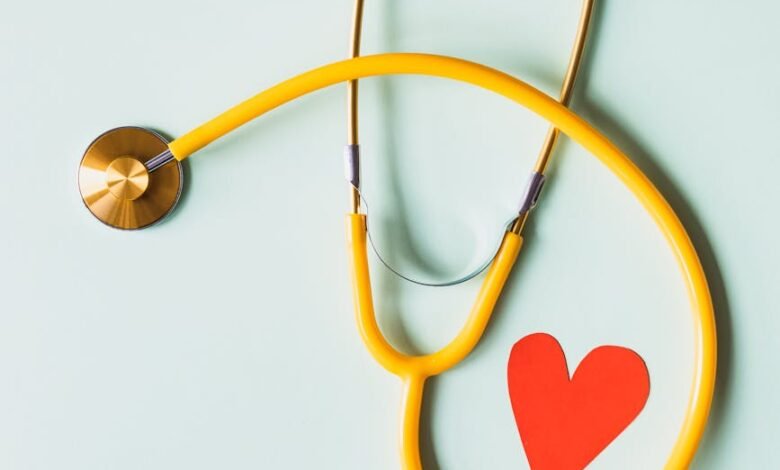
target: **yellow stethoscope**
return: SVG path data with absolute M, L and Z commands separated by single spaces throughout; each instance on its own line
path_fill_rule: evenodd
M 495 92 L 525 107 L 548 121 L 552 127 L 534 174 L 543 174 L 547 158 L 560 130 L 595 156 L 618 177 L 642 204 L 665 236 L 678 262 L 689 295 L 694 321 L 695 361 L 691 392 L 683 423 L 666 465 L 668 469 L 686 468 L 690 465 L 705 428 L 714 390 L 716 367 L 716 336 L 713 306 L 704 272 L 693 245 L 675 212 L 646 176 L 610 141 L 560 102 L 522 81 L 492 68 L 456 58 L 418 53 L 388 53 L 354 58 L 325 65 L 282 82 L 254 96 L 165 145 L 159 136 L 136 132 L 112 137 L 109 131 L 91 144 L 81 164 L 79 183 L 83 200 L 92 213 L 110 226 L 139 228 L 152 223 L 139 222 L 133 226 L 132 220 L 145 221 L 158 200 L 176 201 L 181 183 L 181 161 L 244 124 L 282 105 L 314 91 L 342 82 L 350 82 L 350 116 L 356 117 L 356 80 L 368 77 L 398 74 L 424 75 L 461 81 Z M 358 330 L 370 353 L 384 368 L 401 378 L 404 386 L 400 435 L 401 460 L 404 469 L 420 469 L 419 426 L 424 384 L 428 378 L 445 372 L 463 360 L 475 347 L 482 335 L 522 245 L 521 230 L 531 207 L 524 203 L 517 219 L 506 233 L 485 277 L 466 323 L 456 337 L 442 349 L 432 354 L 411 356 L 398 351 L 383 337 L 375 317 L 368 263 L 366 214 L 360 213 L 359 189 L 351 179 L 352 209 L 346 217 L 348 249 Z M 586 1 L 562 99 L 566 103 L 581 50 L 592 2 Z M 360 19 L 363 1 L 357 0 L 353 31 L 353 56 L 358 55 Z M 525 200 L 530 203 L 538 194 L 532 181 Z M 351 131 L 349 144 L 357 146 L 357 131 Z

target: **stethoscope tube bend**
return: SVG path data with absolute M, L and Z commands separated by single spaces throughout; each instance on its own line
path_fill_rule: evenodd
M 416 356 L 404 355 L 387 342 L 377 323 L 373 302 L 368 260 L 366 218 L 364 214 L 347 214 L 347 236 L 354 300 L 357 322 L 361 336 L 372 356 L 386 369 L 402 379 L 404 386 L 400 437 L 403 468 L 409 470 L 422 468 L 419 452 L 419 419 L 424 384 L 427 378 L 440 374 L 458 364 L 474 349 L 483 334 L 521 248 L 523 239 L 520 235 L 507 231 L 496 255 L 487 272 L 481 288 L 466 323 L 456 337 L 442 349 L 432 354 Z

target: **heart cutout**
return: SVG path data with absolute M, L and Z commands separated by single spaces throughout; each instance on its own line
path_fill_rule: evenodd
M 563 349 L 553 336 L 538 332 L 521 339 L 512 348 L 508 364 L 508 382 L 510 398 L 516 422 L 531 470 L 582 470 L 616 438 L 638 415 L 646 403 L 649 393 L 649 375 L 645 362 L 635 351 L 617 346 L 601 346 L 594 349 L 584 358 L 570 378 Z

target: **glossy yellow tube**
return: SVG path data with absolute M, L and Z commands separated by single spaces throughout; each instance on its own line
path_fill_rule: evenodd
M 377 75 L 398 74 L 419 74 L 449 78 L 473 84 L 500 94 L 535 112 L 598 158 L 626 185 L 643 205 L 667 239 L 678 262 L 689 293 L 693 313 L 695 354 L 693 382 L 687 410 L 675 445 L 667 461 L 667 469 L 687 468 L 692 460 L 705 428 L 714 389 L 717 351 L 714 312 L 705 274 L 692 244 L 676 214 L 648 179 L 619 149 L 586 122 L 555 100 L 524 82 L 491 68 L 454 58 L 423 54 L 381 54 L 337 62 L 305 73 L 281 83 L 240 104 L 172 142 L 169 149 L 177 159 L 181 160 L 236 128 L 274 108 L 308 93 L 338 83 Z M 421 370 L 431 375 L 450 367 L 468 353 L 485 326 L 472 314 L 459 337 L 438 353 L 420 358 L 411 358 L 394 351 L 382 337 L 374 320 L 360 322 L 360 329 L 370 351 L 386 368 L 402 376 L 403 380 L 420 379 L 426 374 L 415 377 L 413 371 Z M 364 231 L 364 222 L 359 215 L 351 215 L 349 231 L 353 274 L 355 280 L 356 302 L 361 302 L 357 317 L 362 319 L 371 298 L 369 277 L 361 275 L 358 266 L 365 262 L 365 246 Z M 419 457 L 415 431 L 403 438 L 404 456 Z M 410 393 L 422 393 L 422 382 L 406 386 Z M 419 413 L 419 406 L 407 401 L 410 414 Z M 520 238 L 508 244 L 519 250 Z M 492 294 L 490 290 L 483 302 L 488 305 Z
M 522 245 L 522 236 L 507 231 L 495 258 L 488 270 L 468 319 L 456 338 L 439 351 L 428 355 L 410 356 L 398 351 L 386 341 L 377 323 L 373 303 L 367 252 L 367 236 L 365 214 L 348 214 L 347 219 L 347 235 L 353 291 L 357 322 L 362 339 L 372 355 L 385 369 L 402 378 L 404 389 L 400 435 L 402 467 L 407 470 L 421 468 L 419 452 L 419 423 L 424 383 L 427 378 L 442 373 L 462 361 L 475 347 L 483 334 Z
M 365 214 L 349 214 L 347 218 L 348 226 L 348 246 L 351 259 L 351 271 L 358 326 L 362 337 L 371 353 L 381 365 L 389 371 L 402 377 L 412 376 L 429 377 L 444 372 L 465 358 L 477 344 L 488 323 L 492 311 L 522 245 L 522 237 L 511 232 L 507 232 L 494 260 L 488 270 L 481 289 L 466 323 L 457 337 L 441 350 L 432 354 L 420 356 L 408 356 L 398 351 L 387 342 L 381 332 L 375 318 L 366 247 Z

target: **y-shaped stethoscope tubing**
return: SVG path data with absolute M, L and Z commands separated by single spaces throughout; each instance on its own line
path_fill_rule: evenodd
M 692 243 L 674 211 L 645 175 L 614 145 L 585 121 L 552 98 L 524 82 L 491 68 L 459 59 L 425 54 L 397 53 L 368 56 L 332 63 L 287 80 L 251 98 L 170 143 L 170 151 L 176 159 L 181 160 L 247 122 L 281 105 L 308 93 L 337 83 L 379 75 L 400 74 L 417 74 L 442 77 L 473 84 L 505 96 L 541 116 L 597 157 L 628 187 L 651 215 L 669 243 L 682 271 L 694 314 L 694 377 L 687 411 L 677 440 L 665 467 L 669 469 L 688 468 L 704 431 L 714 391 L 716 364 L 716 336 L 713 306 L 704 272 Z M 349 214 L 348 219 L 348 235 L 358 321 L 361 334 L 372 354 L 387 369 L 401 376 L 406 385 L 402 434 L 403 457 L 406 468 L 419 468 L 418 427 L 420 402 L 425 378 L 439 373 L 454 365 L 472 350 L 482 333 L 523 241 L 519 235 L 507 233 L 500 251 L 489 270 L 472 313 L 457 338 L 440 351 L 426 356 L 414 357 L 399 353 L 384 339 L 374 319 L 366 252 L 365 218 L 358 214 Z

